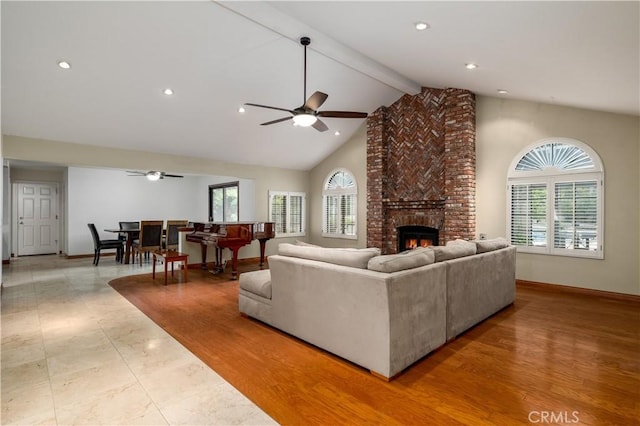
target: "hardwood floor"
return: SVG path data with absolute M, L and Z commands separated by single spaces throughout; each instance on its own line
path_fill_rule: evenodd
M 640 304 L 631 300 L 620 300 L 526 285 L 518 286 L 515 303 L 419 361 L 389 383 L 373 377 L 368 371 L 259 322 L 240 315 L 237 308 L 238 286 L 228 275 L 214 276 L 200 270 L 190 270 L 188 283 L 180 283 L 180 273 L 166 287 L 160 279 L 152 280 L 150 274 L 115 279 L 110 285 L 281 424 L 335 424 L 480 425 L 548 424 L 637 425 L 640 408 Z M 239 272 L 256 269 L 258 265 L 242 264 Z

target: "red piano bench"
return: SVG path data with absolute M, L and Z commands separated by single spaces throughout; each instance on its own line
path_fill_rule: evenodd
M 171 263 L 172 278 L 174 274 L 174 262 L 183 262 L 184 282 L 187 282 L 188 278 L 188 254 L 183 253 L 172 250 L 157 250 L 153 252 L 153 261 L 152 278 L 155 279 L 156 259 L 161 259 L 164 264 L 164 285 L 167 286 L 167 274 L 168 264 Z

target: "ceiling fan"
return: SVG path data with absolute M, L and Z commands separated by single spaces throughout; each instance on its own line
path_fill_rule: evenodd
M 251 103 L 245 103 L 245 105 L 277 110 L 289 112 L 291 116 L 269 121 L 260 125 L 269 125 L 293 119 L 295 125 L 306 127 L 312 126 L 317 130 L 321 132 L 328 130 L 327 125 L 318 118 L 320 117 L 343 118 L 366 118 L 368 114 L 363 112 L 335 111 L 318 111 L 318 108 L 327 100 L 328 95 L 318 90 L 307 99 L 306 96 L 306 83 L 307 77 L 306 73 L 307 51 L 307 47 L 311 41 L 309 37 L 301 37 L 300 42 L 304 47 L 304 80 L 303 105 L 294 109 L 290 109 Z
M 127 176 L 145 176 L 148 180 L 152 181 L 156 181 L 160 179 L 164 179 L 166 177 L 179 178 L 183 178 L 183 175 L 168 174 L 164 172 L 158 171 L 150 171 L 146 172 L 136 171 L 126 171 L 130 174 Z

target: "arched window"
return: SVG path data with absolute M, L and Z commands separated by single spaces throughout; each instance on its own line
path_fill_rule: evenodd
M 347 170 L 341 169 L 331 172 L 328 176 L 325 182 L 323 190 L 323 236 L 343 238 L 356 238 L 357 226 L 357 186 L 353 175 Z
M 543 254 L 603 258 L 603 204 L 604 172 L 600 158 L 590 147 L 580 141 L 564 138 L 553 138 L 540 141 L 528 147 L 513 159 L 508 176 L 508 232 L 512 244 L 518 246 L 519 251 Z

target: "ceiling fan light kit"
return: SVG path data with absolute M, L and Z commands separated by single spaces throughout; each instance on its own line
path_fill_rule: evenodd
M 366 118 L 369 114 L 362 112 L 338 111 L 318 111 L 318 108 L 327 100 L 328 95 L 319 91 L 314 92 L 307 100 L 306 94 L 307 78 L 307 47 L 311 41 L 309 37 L 301 37 L 300 42 L 304 47 L 304 74 L 303 105 L 294 109 L 290 109 L 251 103 L 245 103 L 245 105 L 288 112 L 292 115 L 263 123 L 260 125 L 269 125 L 292 120 L 295 126 L 304 127 L 312 127 L 321 132 L 328 130 L 328 126 L 321 120 L 317 117 L 340 118 Z
M 162 175 L 161 174 L 160 172 L 155 171 L 151 171 L 146 174 L 146 178 L 150 181 L 156 181 L 160 179 Z
M 317 120 L 316 116 L 312 114 L 298 114 L 293 117 L 294 124 L 298 126 L 304 127 L 308 127 L 313 125 Z

